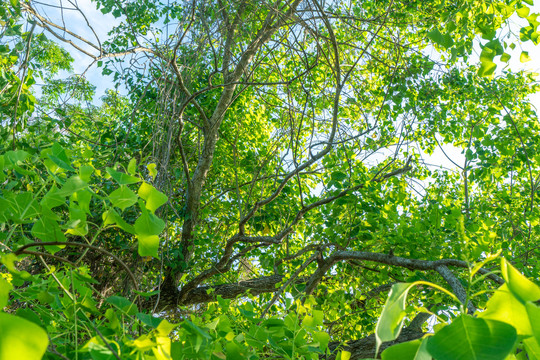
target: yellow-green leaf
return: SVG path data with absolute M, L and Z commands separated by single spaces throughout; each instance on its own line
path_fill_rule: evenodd
M 9 297 L 9 293 L 13 288 L 12 284 L 2 277 L 0 275 L 0 311 L 7 305 Z
M 522 6 L 516 10 L 516 14 L 517 13 L 519 17 L 524 18 L 525 18 L 529 15 L 530 11 L 530 8 L 526 6 Z
M 108 197 L 112 204 L 117 207 L 121 209 L 122 211 L 136 203 L 139 197 L 131 190 L 127 186 L 123 185 L 116 190 L 111 193 Z
M 528 318 L 527 311 L 523 303 L 518 300 L 508 288 L 507 284 L 503 284 L 492 296 L 487 303 L 487 310 L 478 315 L 479 318 L 502 321 L 511 325 L 517 330 L 518 335 L 523 336 L 531 336 L 532 332 L 531 325 Z
M 147 209 L 154 213 L 157 208 L 158 208 L 167 202 L 167 196 L 156 189 L 151 185 L 145 182 L 140 186 L 138 191 L 138 195 L 145 200 Z
M 529 280 L 512 266 L 506 259 L 502 258 L 501 261 L 501 272 L 503 277 L 506 281 L 509 289 L 516 297 L 524 303 L 528 301 L 535 301 L 540 300 L 540 287 Z
M 531 60 L 532 60 L 527 51 L 522 51 L 521 55 L 520 56 L 520 62 L 523 63 L 527 62 Z
M 137 162 L 136 158 L 132 158 L 129 163 L 127 169 L 127 170 L 130 175 L 135 175 L 137 168 Z
M 511 56 L 511 55 L 505 52 L 501 57 L 501 62 L 508 62 L 510 60 Z
M 156 165 L 155 163 L 152 163 L 147 165 L 147 168 L 151 177 L 152 177 L 152 180 L 154 180 L 157 174 Z
M 25 319 L 6 313 L 0 313 L 0 360 L 41 360 L 47 348 L 49 340 L 46 332 L 39 326 Z

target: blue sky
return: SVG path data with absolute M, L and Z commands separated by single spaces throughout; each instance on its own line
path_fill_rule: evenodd
M 69 1 L 80 9 L 99 38 L 103 40 L 107 38 L 107 34 L 114 26 L 118 24 L 120 19 L 116 19 L 110 14 L 105 15 L 96 9 L 96 4 L 88 0 L 62 0 L 65 7 L 70 7 Z M 51 21 L 61 25 L 64 20 L 67 28 L 97 44 L 96 38 L 80 12 L 71 10 L 64 10 L 63 17 L 60 9 L 37 4 L 36 5 L 40 12 L 48 15 Z M 497 71 L 501 71 L 505 66 L 515 71 L 524 70 L 540 73 L 540 47 L 529 42 L 517 46 L 511 53 L 512 57 L 508 64 L 499 63 Z M 96 88 L 96 103 L 99 104 L 99 97 L 103 95 L 106 89 L 114 87 L 112 77 L 102 76 L 101 71 L 95 64 L 89 68 L 92 63 L 92 59 L 78 51 L 70 51 L 75 60 L 74 65 L 74 73 L 79 74 L 84 73 L 87 78 Z M 428 163 L 439 164 L 448 168 L 455 169 L 454 165 L 446 157 L 440 149 L 431 156 L 423 157 Z M 464 159 L 460 149 L 445 146 L 445 152 L 454 159 L 457 163 L 462 164 Z M 510 19 L 514 24 L 510 29 L 515 33 L 519 33 L 520 24 L 523 25 L 527 22 L 515 15 Z M 66 34 L 67 38 L 74 41 L 88 51 L 97 54 L 96 50 Z M 522 64 L 519 60 L 521 51 L 528 51 L 532 60 Z M 536 107 L 540 109 L 540 94 L 535 94 L 531 98 Z M 59 0 L 43 0 L 43 3 L 54 5 L 60 4 Z M 531 13 L 540 13 L 540 7 L 538 3 L 531 9 Z M 125 92 L 125 89 L 119 88 L 119 92 Z
M 65 21 L 66 26 L 74 32 L 97 44 L 96 38 L 79 12 L 71 10 L 64 10 L 62 18 L 60 9 L 37 4 L 36 7 L 41 10 L 45 10 L 51 21 L 60 24 Z M 96 8 L 96 4 L 88 0 L 70 0 L 85 14 L 88 21 L 97 35 L 102 40 L 107 38 L 107 34 L 114 26 L 118 24 L 120 19 L 116 19 L 110 14 L 103 14 Z M 508 65 L 513 71 L 522 69 L 535 72 L 540 73 L 540 46 L 534 46 L 530 41 L 529 43 L 518 45 L 515 50 L 511 53 L 512 57 Z M 85 73 L 90 82 L 97 87 L 97 95 L 102 95 L 107 88 L 113 88 L 112 79 L 101 75 L 101 70 L 94 65 L 89 70 L 88 67 L 92 62 L 90 58 L 78 51 L 75 50 L 70 52 L 75 59 L 74 66 L 74 72 L 78 74 Z M 526 63 L 520 63 L 519 58 L 521 50 L 528 51 L 532 60 Z M 66 34 L 67 37 L 79 44 L 87 50 L 95 54 L 95 50 Z M 519 31 L 518 24 L 523 24 L 524 20 L 514 15 L 511 19 L 516 23 L 515 32 Z M 59 0 L 47 0 L 40 2 L 58 6 Z M 531 13 L 540 13 L 540 5 L 536 4 L 532 10 L 531 8 Z M 534 103 L 540 105 L 540 94 L 534 95 Z M 64 5 L 67 9 L 71 5 L 64 1 Z M 503 66 L 499 66 L 497 71 L 502 70 Z

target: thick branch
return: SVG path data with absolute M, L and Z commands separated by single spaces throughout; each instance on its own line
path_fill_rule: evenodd
M 212 286 L 202 286 L 190 289 L 186 291 L 186 287 L 182 288 L 183 294 L 177 289 L 166 289 L 160 296 L 159 308 L 169 308 L 181 305 L 189 305 L 214 301 L 218 294 L 227 299 L 232 299 L 249 291 L 254 296 L 262 293 L 275 292 L 280 289 L 275 287 L 283 280 L 283 275 L 273 275 L 235 283 Z M 328 270 L 338 261 L 355 260 L 368 261 L 406 268 L 411 270 L 440 271 L 442 267 L 450 266 L 461 268 L 468 268 L 467 262 L 453 259 L 444 259 L 431 261 L 405 258 L 385 254 L 355 251 L 336 251 L 323 262 L 319 267 L 309 278 L 305 277 L 299 278 L 295 283 L 306 283 L 306 295 L 312 294 Z M 503 279 L 485 269 L 480 269 L 479 272 L 499 284 L 504 284 Z M 455 284 L 450 283 L 453 290 Z
M 441 265 L 436 267 L 436 270 L 444 279 L 451 287 L 454 293 L 463 304 L 466 304 L 469 313 L 472 314 L 476 311 L 476 308 L 472 302 L 467 298 L 467 294 L 463 286 L 457 277 L 449 270 L 447 266 Z
M 464 268 L 468 268 L 468 263 L 464 261 L 452 259 L 444 259 L 432 261 L 428 260 L 410 259 L 381 253 L 377 253 L 357 251 L 337 251 L 328 257 L 323 266 L 320 266 L 317 270 L 311 277 L 307 284 L 306 291 L 307 295 L 311 294 L 315 289 L 322 279 L 325 273 L 336 263 L 340 261 L 353 260 L 368 261 L 400 267 L 406 268 L 410 270 L 430 270 L 437 271 L 443 266 L 450 266 Z M 485 269 L 480 269 L 479 272 L 494 281 L 500 284 L 504 283 L 503 279 Z
M 186 306 L 211 302 L 216 301 L 217 297 L 220 296 L 225 299 L 234 299 L 239 296 L 249 293 L 255 296 L 264 293 L 269 293 L 277 291 L 276 285 L 280 283 L 285 277 L 281 275 L 274 275 L 252 279 L 235 283 L 231 283 L 212 286 L 201 286 L 191 290 L 187 293 L 182 302 L 177 302 L 179 293 L 173 294 L 167 293 L 161 294 L 158 309 L 169 309 L 178 305 Z M 305 278 L 297 280 L 300 282 L 305 280 Z
M 412 321 L 410 325 L 402 329 L 398 338 L 390 342 L 383 343 L 378 354 L 378 358 L 380 358 L 380 354 L 387 348 L 393 345 L 422 338 L 426 333 L 423 332 L 421 326 L 430 316 L 430 314 L 424 313 L 419 313 Z M 375 357 L 376 342 L 375 335 L 373 334 L 362 339 L 351 341 L 345 344 L 341 349 L 345 350 L 351 353 L 350 360 L 359 359 L 370 359 Z M 341 342 L 330 342 L 329 347 L 334 353 L 327 359 L 335 359 L 336 352 Z

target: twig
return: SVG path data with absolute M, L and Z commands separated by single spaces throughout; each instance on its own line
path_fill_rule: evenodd
M 129 275 L 133 283 L 136 290 L 139 291 L 137 281 L 134 275 L 127 265 L 119 258 L 117 256 L 106 250 L 93 245 L 81 243 L 73 242 L 67 242 L 56 241 L 52 242 L 37 242 L 25 245 L 15 251 L 16 255 L 23 253 L 27 248 L 40 246 L 63 245 L 88 248 L 96 251 L 101 252 L 111 257 L 119 263 Z

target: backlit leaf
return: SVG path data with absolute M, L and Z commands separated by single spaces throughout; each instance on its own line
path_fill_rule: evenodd
M 376 328 L 377 350 L 382 342 L 391 341 L 398 337 L 404 322 L 405 310 L 405 305 L 408 292 L 413 285 L 410 283 L 399 283 L 393 285 L 378 322 Z
M 508 288 L 515 296 L 523 302 L 540 300 L 540 287 L 528 279 L 513 267 L 506 259 L 502 258 L 501 261 L 501 272 L 504 279 L 506 280 Z
M 47 348 L 49 341 L 47 334 L 41 327 L 25 319 L 5 313 L 0 313 L 0 360 L 12 360 L 16 359 L 33 360 L 41 360 Z
M 167 202 L 167 196 L 156 189 L 151 185 L 145 182 L 140 186 L 138 191 L 138 195 L 145 200 L 146 206 L 147 209 L 154 213 L 157 208 L 158 208 Z
M 112 204 L 117 207 L 121 209 L 122 211 L 136 203 L 139 197 L 131 190 L 127 186 L 123 185 L 116 190 L 111 193 L 108 197 Z

